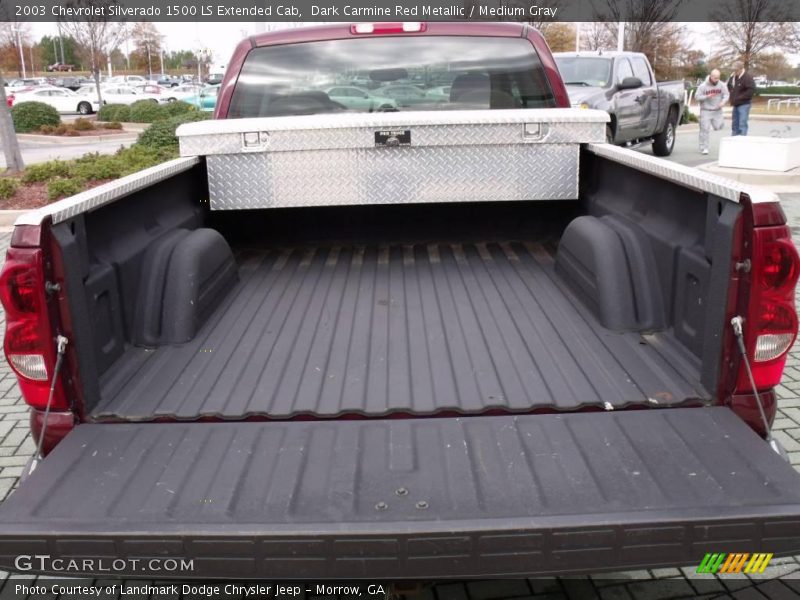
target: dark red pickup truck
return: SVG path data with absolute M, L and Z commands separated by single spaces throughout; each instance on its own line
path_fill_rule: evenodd
M 800 552 L 800 478 L 764 438 L 776 408 L 774 391 L 798 328 L 793 298 L 799 259 L 775 195 L 605 143 L 607 113 L 571 108 L 553 59 L 539 32 L 523 24 L 363 23 L 281 31 L 242 41 L 228 67 L 214 120 L 184 125 L 179 130 L 182 157 L 26 214 L 18 220 L 0 281 L 6 316 L 5 351 L 31 409 L 31 426 L 47 456 L 0 508 L 0 567 L 24 571 L 16 556 L 119 560 L 115 575 L 199 578 L 442 578 L 566 573 L 690 564 L 709 552 Z M 190 560 L 190 572 L 158 572 L 148 560 Z M 36 572 L 66 573 L 48 559 L 32 563 Z

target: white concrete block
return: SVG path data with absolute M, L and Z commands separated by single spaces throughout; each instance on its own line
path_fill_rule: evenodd
M 782 138 L 759 136 L 736 136 L 723 138 L 721 142 L 718 163 L 720 167 L 784 172 L 800 167 L 800 138 Z

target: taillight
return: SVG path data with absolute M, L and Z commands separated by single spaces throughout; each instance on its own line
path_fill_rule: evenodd
M 46 407 L 49 394 L 50 380 L 54 370 L 56 354 L 55 338 L 47 308 L 42 250 L 38 248 L 12 248 L 8 250 L 6 261 L 0 274 L 0 299 L 5 310 L 6 326 L 4 349 L 9 364 L 17 376 L 23 397 L 30 406 L 42 410 Z M 61 385 L 58 381 L 51 406 L 51 410 L 67 410 L 68 405 Z
M 418 33 L 425 32 L 427 28 L 427 24 L 422 22 L 385 22 L 381 23 L 359 23 L 351 25 L 351 34 L 357 35 L 372 34 L 409 33 Z
M 798 327 L 794 291 L 800 269 L 800 260 L 796 249 L 792 242 L 789 228 L 784 225 L 753 228 L 753 246 L 751 266 L 751 281 L 749 302 L 744 322 L 744 338 L 756 386 L 759 391 L 771 389 L 780 383 L 787 355 L 797 335 Z M 736 389 L 737 393 L 752 391 L 752 386 L 742 365 L 739 371 Z

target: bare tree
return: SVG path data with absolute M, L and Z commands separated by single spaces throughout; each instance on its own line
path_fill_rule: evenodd
M 748 69 L 758 61 L 759 55 L 771 49 L 796 50 L 800 36 L 800 24 L 792 21 L 791 3 L 776 2 L 772 0 L 724 0 L 718 10 L 713 13 L 719 28 L 718 35 L 720 42 L 718 55 L 724 60 L 730 61 L 741 60 Z
M 592 50 L 609 50 L 615 48 L 616 42 L 616 23 L 612 29 L 611 24 L 602 22 L 591 22 L 583 25 L 581 31 L 581 49 Z
M 7 98 L 5 90 L 5 82 L 2 73 L 0 73 L 0 144 L 2 144 L 5 160 L 7 172 L 12 174 L 20 171 L 24 168 L 24 164 L 21 153 L 20 148 L 7 102 Z
M 644 52 L 646 48 L 653 47 L 657 39 L 664 33 L 665 29 L 676 17 L 680 8 L 687 0 L 592 0 L 594 11 L 595 20 L 607 22 L 610 34 L 616 39 L 618 28 L 617 22 L 625 22 L 625 50 Z
M 70 0 L 66 6 L 84 10 L 93 16 L 85 17 L 77 17 L 73 20 L 62 21 L 62 27 L 66 34 L 72 37 L 90 65 L 95 82 L 99 101 L 102 105 L 102 94 L 100 86 L 100 71 L 105 58 L 118 46 L 124 36 L 124 23 L 108 21 L 109 16 L 95 16 L 99 11 L 104 15 L 108 15 L 110 6 L 117 4 L 115 0 Z M 96 10 L 99 6 L 106 7 L 103 11 Z M 87 11 L 91 7 L 96 9 L 92 12 Z

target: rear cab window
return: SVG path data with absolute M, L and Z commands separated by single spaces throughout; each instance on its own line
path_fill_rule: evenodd
M 556 107 L 556 101 L 533 45 L 525 38 L 445 36 L 392 37 L 388 36 L 320 41 L 255 48 L 249 52 L 235 85 L 227 118 L 241 118 L 346 112 L 464 110 Z

